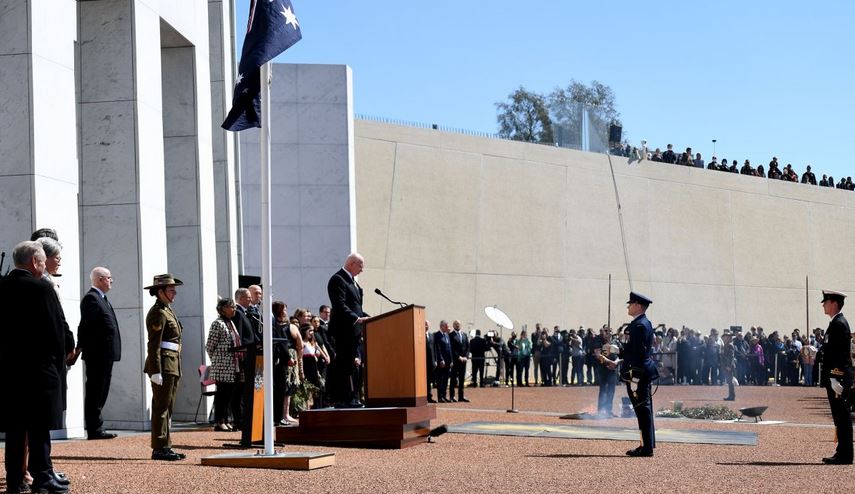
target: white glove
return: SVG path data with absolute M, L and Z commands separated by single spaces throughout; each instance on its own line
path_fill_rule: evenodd
M 150 379 L 152 383 L 159 386 L 163 384 L 163 378 L 161 374 L 162 373 L 157 373 L 150 376 Z
M 830 384 L 832 389 L 835 393 L 837 397 L 841 396 L 843 391 L 843 387 L 839 380 L 835 379 L 830 379 L 831 383 Z

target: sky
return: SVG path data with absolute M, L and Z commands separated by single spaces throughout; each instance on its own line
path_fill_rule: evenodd
M 855 2 L 829 1 L 623 1 L 596 2 L 531 0 L 527 2 L 465 0 L 421 2 L 378 0 L 292 0 L 304 38 L 274 61 L 285 63 L 347 64 L 352 68 L 354 109 L 358 114 L 493 133 L 498 132 L 496 103 L 503 101 L 518 87 L 545 94 L 574 80 L 588 83 L 595 79 L 613 88 L 626 137 L 635 145 L 644 137 L 652 149 L 672 143 L 677 151 L 691 147 L 708 161 L 715 148 L 716 157 L 767 165 L 774 155 L 784 165 L 791 162 L 799 174 L 809 163 L 819 179 L 824 172 L 838 178 L 855 175 L 855 164 L 845 152 L 852 137 L 851 115 L 855 112 L 855 39 L 850 28 L 855 18 Z M 237 54 L 242 44 L 249 0 L 237 0 Z

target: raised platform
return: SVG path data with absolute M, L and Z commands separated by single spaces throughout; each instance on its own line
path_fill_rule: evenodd
M 335 453 L 276 452 L 273 456 L 268 456 L 257 453 L 229 453 L 201 458 L 201 465 L 206 466 L 212 466 L 246 468 L 282 469 L 295 470 L 310 470 L 335 465 Z
M 300 413 L 299 426 L 277 427 L 275 433 L 277 442 L 288 444 L 296 444 L 393 449 L 400 449 L 426 442 L 431 429 L 430 421 L 436 418 L 436 406 L 421 406 L 419 407 L 403 407 L 307 410 Z

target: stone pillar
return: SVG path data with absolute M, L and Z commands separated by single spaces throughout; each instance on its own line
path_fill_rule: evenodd
M 200 139 L 208 145 L 201 147 L 199 132 L 207 133 L 210 128 L 210 109 L 203 103 L 211 101 L 206 71 L 201 70 L 194 61 L 201 55 L 207 60 L 207 46 L 198 51 L 174 32 L 163 36 L 164 47 L 161 52 L 163 96 L 163 140 L 165 155 L 166 218 L 169 270 L 184 282 L 173 306 L 183 325 L 182 375 L 174 415 L 177 420 L 192 420 L 198 403 L 199 393 L 198 366 L 206 362 L 205 347 L 208 324 L 216 317 L 217 277 L 217 258 L 209 253 L 215 252 L 214 181 L 212 166 L 210 139 Z M 172 29 L 163 23 L 162 32 L 166 33 Z M 207 413 L 199 418 L 207 418 Z
M 150 384 L 142 369 L 146 353 L 145 315 L 154 301 L 141 287 L 151 284 L 154 275 L 167 271 L 164 172 L 164 144 L 162 128 L 160 17 L 143 2 L 132 0 L 79 1 L 81 186 L 80 191 L 80 216 L 82 223 L 82 259 L 84 271 L 98 264 L 110 268 L 115 280 L 110 295 L 119 322 L 123 343 L 122 359 L 114 367 L 111 391 L 103 413 L 107 428 L 147 429 L 150 424 Z
M 346 256 L 356 248 L 355 198 L 353 135 L 352 76 L 350 68 L 342 65 L 274 64 L 272 92 L 272 152 L 273 168 L 271 180 L 273 217 L 272 224 L 274 298 L 284 299 L 290 308 L 307 307 L 316 312 L 319 304 L 329 304 L 326 288 L 329 277 L 340 268 Z M 241 131 L 241 185 L 243 200 L 244 257 L 247 274 L 259 274 L 261 269 L 260 248 L 260 200 L 259 134 L 256 130 Z
M 75 133 L 76 122 L 74 60 L 76 33 L 75 1 L 38 2 L 19 0 L 0 0 L 0 129 L 0 211 L 0 250 L 7 252 L 3 271 L 12 265 L 11 250 L 20 241 L 29 239 L 31 232 L 37 228 L 48 227 L 56 229 L 64 248 L 60 284 L 61 301 L 70 327 L 75 334 L 79 318 L 79 263 L 77 202 L 78 186 L 78 166 Z M 83 434 L 81 365 L 76 365 L 68 374 L 68 405 L 64 430 L 54 432 L 54 437 L 75 437 Z
M 237 141 L 235 134 L 222 129 L 221 125 L 231 106 L 232 99 L 234 56 L 235 49 L 233 36 L 232 1 L 208 0 L 210 66 L 212 147 L 214 179 L 214 207 L 216 227 L 217 291 L 220 296 L 229 297 L 237 286 L 237 278 L 240 271 L 238 261 L 238 239 L 236 191 L 236 151 Z

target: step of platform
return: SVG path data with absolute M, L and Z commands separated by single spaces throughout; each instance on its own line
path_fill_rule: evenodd
M 299 426 L 276 427 L 276 441 L 287 444 L 301 444 L 373 448 L 398 449 L 413 446 L 427 441 L 427 437 L 431 429 L 430 421 L 436 418 L 436 406 L 421 406 L 419 407 L 401 407 L 309 410 L 301 412 L 299 419 Z

